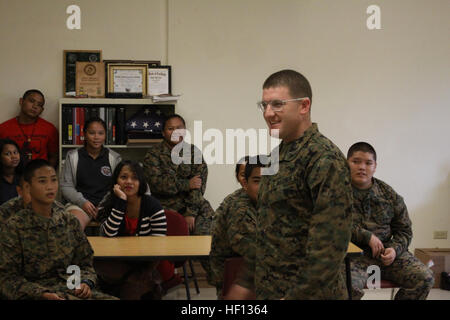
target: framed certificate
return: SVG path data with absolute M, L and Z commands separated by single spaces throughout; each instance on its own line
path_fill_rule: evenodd
M 147 74 L 148 64 L 141 65 L 137 64 L 108 64 L 107 77 L 107 86 L 109 94 L 121 94 L 125 95 L 129 94 L 131 96 L 136 95 L 140 95 L 144 96 L 147 95 Z
M 171 95 L 171 66 L 152 66 L 148 68 L 148 89 L 147 91 L 149 96 L 166 95 Z
M 63 93 L 64 97 L 71 97 L 76 96 L 76 62 L 102 62 L 102 50 L 64 50 L 63 53 Z

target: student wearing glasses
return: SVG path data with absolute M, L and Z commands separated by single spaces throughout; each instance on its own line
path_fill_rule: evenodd
M 58 132 L 54 125 L 40 117 L 44 109 L 45 99 L 42 92 L 36 89 L 32 89 L 25 92 L 22 98 L 19 99 L 20 111 L 18 116 L 4 122 L 0 126 L 0 139 L 7 138 L 16 141 L 19 147 L 25 164 L 29 161 L 35 159 L 44 159 L 49 161 L 52 166 L 56 168 L 58 160 Z
M 352 194 L 349 169 L 343 154 L 333 143 L 319 132 L 317 124 L 311 121 L 311 112 L 312 92 L 308 80 L 298 72 L 291 70 L 283 70 L 272 75 L 263 83 L 262 101 L 258 103 L 271 134 L 279 137 L 282 141 L 278 148 L 279 156 L 276 160 L 276 150 L 272 151 L 272 161 L 278 161 L 278 171 L 263 172 L 259 188 L 256 223 L 256 259 L 249 259 L 247 266 L 229 292 L 228 299 L 247 299 L 253 297 L 252 290 L 258 299 L 347 299 L 344 269 L 344 260 L 351 236 Z

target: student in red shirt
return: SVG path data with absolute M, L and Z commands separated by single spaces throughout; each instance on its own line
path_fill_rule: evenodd
M 49 161 L 52 166 L 56 167 L 58 160 L 58 131 L 54 125 L 40 117 L 44 109 L 45 99 L 43 93 L 36 89 L 32 89 L 25 92 L 22 98 L 19 99 L 20 109 L 19 115 L 0 124 L 0 138 L 3 139 L 7 138 L 15 141 L 18 145 L 25 163 L 31 160 L 38 159 L 44 159 Z

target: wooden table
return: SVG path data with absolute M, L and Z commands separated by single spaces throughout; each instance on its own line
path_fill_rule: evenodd
M 135 261 L 170 260 L 184 260 L 194 258 L 205 257 L 209 256 L 211 244 L 211 236 L 167 236 L 163 237 L 153 236 L 143 237 L 132 236 L 128 237 L 117 237 L 113 238 L 101 237 L 87 237 L 94 251 L 94 259 L 109 259 Z
M 347 251 L 347 256 L 351 256 L 350 257 L 354 256 L 358 256 L 362 254 L 363 252 L 363 250 L 354 244 L 350 242 Z
M 162 237 L 151 236 L 147 237 L 117 237 L 113 238 L 101 237 L 87 237 L 94 251 L 94 259 L 121 260 L 135 261 L 170 260 L 183 260 L 209 256 L 211 244 L 211 236 L 168 236 Z M 351 279 L 350 258 L 362 254 L 364 251 L 352 243 L 349 243 L 345 260 L 347 289 L 350 301 L 352 297 L 351 292 Z

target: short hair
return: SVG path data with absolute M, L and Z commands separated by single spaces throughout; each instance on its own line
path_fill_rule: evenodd
M 240 167 L 242 165 L 246 165 L 248 163 L 249 157 L 248 155 L 243 157 L 237 162 L 235 169 L 235 176 L 239 183 L 239 178 L 238 180 Z
M 257 168 L 265 167 L 265 166 L 260 160 L 260 156 L 256 156 L 254 157 L 250 157 L 246 165 L 245 170 L 245 180 L 248 180 L 249 179 L 254 169 Z
M 281 71 L 274 73 L 268 77 L 265 81 L 263 85 L 263 89 L 266 89 L 276 87 L 288 87 L 290 95 L 294 98 L 308 97 L 312 104 L 312 90 L 309 81 L 303 75 L 296 71 L 292 70 L 281 70 Z
M 181 115 L 177 114 L 174 114 L 167 116 L 165 119 L 162 127 L 164 131 L 167 122 L 172 119 L 175 118 L 179 118 L 183 123 L 184 127 L 186 127 L 186 124 L 184 119 Z
M 349 159 L 354 153 L 359 151 L 363 152 L 367 152 L 372 154 L 375 162 L 377 159 L 376 151 L 375 150 L 369 143 L 365 142 L 357 142 L 350 147 L 347 154 L 347 159 Z
M 45 103 L 45 98 L 43 93 L 40 90 L 36 89 L 31 89 L 29 90 L 28 90 L 24 93 L 22 98 L 25 99 L 30 95 L 34 93 L 36 93 L 42 96 L 42 97 Z
M 122 168 L 126 166 L 130 168 L 130 169 L 136 176 L 139 182 L 138 196 L 142 196 L 146 193 L 147 189 L 147 183 L 145 177 L 144 171 L 141 165 L 137 162 L 130 160 L 122 160 L 116 167 L 113 173 L 113 178 L 112 180 L 113 182 L 111 186 L 111 194 L 114 194 L 113 186 L 116 184 L 120 174 Z
M 87 132 L 88 128 L 92 123 L 96 122 L 100 123 L 103 127 L 105 131 L 107 130 L 105 121 L 99 117 L 92 117 L 85 121 L 83 131 L 85 133 Z
M 0 139 L 0 153 L 3 153 L 3 150 L 6 145 L 14 145 L 16 148 L 20 156 L 20 160 L 18 165 L 15 169 L 15 174 L 18 175 L 22 174 L 23 172 L 24 163 L 23 158 L 21 154 L 21 151 L 18 145 L 14 140 L 8 139 Z M 2 161 L 0 161 L 0 173 L 3 173 L 4 167 Z
M 35 171 L 41 168 L 45 167 L 49 167 L 53 168 L 53 167 L 47 160 L 43 159 L 36 159 L 31 161 L 25 166 L 25 168 L 23 174 L 23 178 L 26 182 L 31 183 L 32 178 L 34 175 Z

